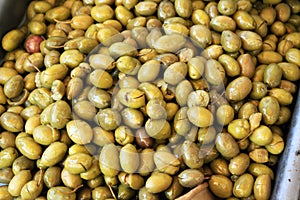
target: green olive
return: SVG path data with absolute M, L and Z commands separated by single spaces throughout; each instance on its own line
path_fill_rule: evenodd
M 40 144 L 43 145 L 49 145 L 53 142 L 58 140 L 60 137 L 60 132 L 58 130 L 45 125 L 41 125 L 36 127 L 35 128 L 32 134 L 35 141 Z
M 249 134 L 250 130 L 250 125 L 247 119 L 236 119 L 232 121 L 228 124 L 228 125 L 227 129 L 230 134 L 236 139 L 242 139 L 244 138 Z
M 172 153 L 163 151 L 158 151 L 154 153 L 154 162 L 157 168 L 160 172 L 162 172 L 166 173 L 170 175 L 174 175 L 179 169 L 180 163 L 179 159 L 175 157 Z
M 274 64 L 282 62 L 282 59 L 283 61 L 282 55 L 274 51 L 263 51 L 257 55 L 258 61 L 262 64 L 269 64 L 276 63 Z
M 92 129 L 88 123 L 84 121 L 80 120 L 72 120 L 66 124 L 67 133 L 71 140 L 77 144 L 86 144 L 91 142 L 93 136 L 93 132 Z
M 63 168 L 61 172 L 61 179 L 64 185 L 70 188 L 75 188 L 82 184 L 82 180 L 79 174 L 73 174 L 69 172 L 66 168 Z
M 218 107 L 216 114 L 218 123 L 222 125 L 228 125 L 228 129 L 231 123 L 234 118 L 234 110 L 231 106 L 227 105 L 220 105 L 222 106 Z M 230 134 L 230 131 L 229 132 Z
M 116 129 L 120 124 L 121 122 L 121 117 L 120 113 L 116 110 L 110 108 L 106 108 L 106 109 L 101 110 L 97 113 L 96 118 L 97 123 L 104 129 L 108 131 Z
M 5 112 L 1 115 L 0 119 L 0 123 L 2 127 L 3 128 L 8 131 L 13 132 L 19 132 L 23 130 L 24 122 L 21 116 L 15 113 L 9 112 Z
M 136 47 L 133 46 L 124 42 L 115 42 L 109 47 L 109 51 L 110 55 L 114 58 L 118 58 L 122 56 L 136 56 L 138 52 L 137 51 Z
M 14 75 L 16 76 L 11 77 L 5 84 L 3 88 L 4 93 L 6 96 L 6 97 L 11 99 L 19 96 L 23 90 L 24 86 L 24 81 L 22 77 L 23 76 L 18 75 Z
M 42 154 L 42 147 L 36 142 L 34 140 L 31 136 L 25 133 L 21 133 L 16 137 L 16 141 L 15 139 L 17 149 L 25 156 L 30 159 L 34 160 L 39 159 Z
M 269 198 L 271 194 L 271 179 L 270 175 L 266 174 L 262 175 L 259 175 L 256 179 L 254 183 L 253 189 L 254 195 L 255 198 L 258 199 L 269 199 Z
M 231 15 L 235 13 L 237 9 L 237 7 L 236 3 L 232 0 L 226 1 L 228 0 L 222 0 L 218 2 L 218 10 L 221 14 L 226 15 Z
M 142 200 L 159 200 L 159 195 L 154 193 L 149 192 L 146 187 L 144 187 L 140 189 L 138 194 L 138 198 Z
M 173 199 L 178 197 L 182 194 L 183 190 L 183 188 L 180 184 L 179 182 L 179 178 L 175 177 L 174 176 L 173 181 L 170 187 L 164 192 L 165 196 L 169 199 Z
M 274 88 L 272 87 L 277 87 L 280 83 L 280 82 L 282 75 L 282 71 L 278 64 L 271 64 L 267 66 L 264 71 L 264 81 L 268 86 Z
M 220 32 L 227 30 L 225 31 L 235 31 L 236 27 L 236 22 L 230 17 L 222 15 L 221 15 L 214 17 L 210 22 L 210 27 L 214 30 Z
M 260 100 L 259 105 L 258 107 L 260 112 L 261 112 L 263 116 L 263 120 L 265 124 L 270 125 L 275 123 L 278 119 L 280 111 L 280 106 L 278 101 L 275 97 L 269 96 L 265 96 L 267 97 L 264 97 Z
M 138 72 L 137 79 L 141 82 L 150 82 L 155 80 L 159 74 L 160 69 L 160 65 L 159 61 L 155 60 L 150 60 L 146 62 L 141 66 L 141 67 Z
M 63 64 L 64 64 L 70 68 L 74 68 L 78 66 L 84 59 L 84 55 L 78 50 L 67 50 L 63 52 L 60 57 L 60 63 Z
M 255 21 L 251 15 L 247 12 L 242 10 L 239 10 L 234 13 L 233 18 L 236 22 L 238 27 L 243 30 L 251 30 L 255 29 L 256 24 Z
M 69 18 L 70 14 L 71 14 L 70 9 L 64 6 L 58 6 L 53 8 L 52 8 L 48 10 L 45 14 L 45 19 L 50 22 L 54 22 L 56 21 L 54 20 L 63 21 Z
M 157 4 L 156 2 L 148 1 L 143 1 L 145 2 L 140 2 L 135 5 L 135 12 L 140 15 L 146 16 L 150 16 L 154 14 L 157 10 Z
M 251 31 L 240 31 L 238 34 L 241 39 L 242 43 L 242 47 L 246 50 L 250 51 L 261 50 L 263 45 L 263 42 L 261 36 L 255 32 Z
M 0 199 L 3 200 L 13 200 L 13 196 L 8 192 L 8 186 L 0 186 L 0 197 L 1 195 Z
M 122 119 L 124 124 L 131 128 L 135 129 L 139 128 L 143 125 L 144 117 L 143 113 L 141 111 L 131 108 L 125 108 L 121 113 Z
M 247 169 L 250 163 L 250 159 L 248 155 L 244 153 L 241 153 L 231 159 L 229 164 L 228 167 L 229 170 L 231 174 L 238 175 L 240 175 L 244 173 Z
M 51 144 L 44 150 L 40 160 L 40 165 L 45 167 L 49 167 L 53 166 L 61 161 L 64 157 L 67 151 L 67 146 L 65 143 L 59 142 L 55 142 Z
M 168 121 L 164 119 L 155 120 L 151 119 L 146 120 L 145 129 L 148 135 L 153 138 L 156 139 L 166 139 L 170 136 L 171 132 L 171 127 Z
M 163 20 L 163 21 L 168 18 L 173 17 L 176 15 L 175 7 L 172 2 L 167 1 L 163 1 L 159 3 L 157 10 L 158 19 Z
M 139 165 L 140 162 L 138 153 L 136 147 L 131 144 L 127 144 L 121 148 L 120 153 L 120 164 L 123 170 L 128 173 L 133 173 L 138 169 Z
M 8 147 L 6 148 L 1 151 L 0 152 L 1 158 L 0 156 L 1 160 L 0 169 L 8 167 L 11 167 L 14 162 L 17 158 L 18 157 L 18 153 L 14 147 Z
M 36 89 L 35 89 L 30 93 L 28 97 L 28 101 L 34 105 L 36 105 L 40 107 L 42 109 L 46 108 L 46 107 L 52 103 L 53 103 L 53 99 L 52 99 L 50 90 L 46 88 L 38 88 Z
M 85 172 L 92 166 L 92 162 L 93 158 L 88 154 L 84 153 L 74 153 L 76 154 L 69 155 L 64 162 L 64 165 L 65 167 L 70 173 L 75 174 L 79 174 L 83 172 Z
M 57 166 L 55 166 L 47 168 L 44 174 L 43 179 L 44 182 L 47 187 L 50 188 L 54 187 L 59 185 L 61 181 L 61 168 Z
M 34 166 L 35 163 L 31 160 L 24 156 L 21 156 L 19 157 L 15 160 L 14 161 L 12 165 L 12 170 L 14 174 L 16 174 L 22 170 L 31 170 L 35 167 Z
M 183 35 L 174 33 L 169 35 L 164 35 L 156 39 L 156 41 L 154 41 L 153 46 L 158 53 L 174 53 L 183 47 L 186 41 L 186 39 Z M 173 41 L 178 41 L 175 43 L 171 41 Z
M 111 102 L 111 98 L 110 94 L 106 91 L 102 89 L 95 87 L 93 87 L 89 90 L 88 95 L 88 99 L 96 108 L 100 108 L 101 109 L 105 108 L 109 106 Z
M 218 159 L 214 159 L 210 164 L 210 167 L 213 173 L 216 174 L 227 176 L 227 177 L 230 176 L 230 173 L 228 169 L 228 162 L 223 158 L 216 158 Z
M 0 133 L 0 146 L 3 150 L 4 149 L 8 147 L 15 147 L 15 141 L 16 135 L 12 133 L 7 131 L 4 131 Z
M 179 0 L 175 0 L 174 5 L 176 12 L 179 16 L 185 18 L 189 18 L 191 16 L 192 12 L 192 1 L 188 0 L 189 1 Z
M 237 198 L 249 197 L 251 195 L 253 187 L 254 181 L 253 175 L 246 173 L 242 175 L 241 175 L 234 184 L 233 188 L 233 192 L 234 196 L 239 197 Z
M 270 169 L 267 165 L 259 163 L 251 163 L 248 169 L 248 170 L 253 176 L 257 177 L 261 175 L 266 174 L 270 176 L 273 181 L 274 177 L 274 173 L 271 168 Z
M 115 8 L 115 16 L 118 21 L 120 21 L 123 26 L 126 26 L 129 20 L 133 18 L 134 18 L 133 12 L 132 14 L 126 7 L 120 5 Z
M 198 106 L 195 107 L 192 107 L 188 108 L 187 113 L 188 118 L 190 121 L 190 122 L 199 127 L 207 127 L 213 124 L 214 118 L 212 114 L 208 109 Z
M 226 88 L 226 97 L 231 101 L 240 101 L 246 98 L 251 91 L 252 87 L 252 85 L 251 81 L 248 77 L 244 76 L 240 76 L 229 83 Z
M 71 192 L 73 191 L 69 188 L 64 186 L 56 186 L 51 188 L 50 188 L 47 193 L 47 199 L 50 200 L 75 200 L 76 198 L 76 194 Z
M 144 176 L 145 175 L 149 175 L 149 173 L 153 171 L 155 166 L 154 159 L 154 150 L 149 148 L 145 148 L 147 149 L 142 150 L 140 154 L 140 165 L 138 171 L 138 173 Z
M 225 157 L 228 158 L 232 158 L 238 155 L 240 151 L 237 143 L 231 135 L 232 134 L 226 133 L 219 133 L 216 138 L 216 147 L 219 152 Z
M 178 134 L 183 136 L 187 134 L 189 131 L 191 127 L 190 121 L 189 120 L 187 116 L 187 112 L 188 108 L 186 107 L 181 107 L 176 113 L 174 117 L 173 126 L 174 124 L 174 129 L 176 132 Z
M 164 191 L 168 189 L 168 188 L 172 183 L 172 177 L 169 175 L 164 173 L 158 172 L 153 172 L 149 178 L 147 180 L 145 184 L 145 186 L 148 192 L 155 193 L 159 193 Z
M 196 143 L 187 140 L 185 141 L 184 141 L 181 147 L 181 150 L 183 161 L 187 166 L 193 169 L 201 168 L 204 162 L 204 161 L 200 156 L 200 149 L 196 144 Z
M 119 153 L 118 149 L 114 144 L 110 143 L 110 144 L 105 145 L 102 149 L 100 154 L 99 161 L 100 168 L 102 173 L 107 176 L 115 176 L 119 173 L 120 167 Z
M 9 184 L 9 183 L 13 177 L 14 175 L 12 168 L 2 168 L 4 169 L 0 169 L 0 182 L 4 184 Z
M 13 29 L 4 35 L 2 39 L 2 48 L 7 51 L 11 51 L 16 49 L 21 43 L 24 40 L 25 36 L 24 32 L 22 30 L 18 29 Z
M 249 153 L 249 157 L 254 161 L 257 163 L 265 163 L 269 161 L 269 157 L 268 152 L 265 148 L 259 148 L 255 149 L 250 152 Z
M 8 191 L 11 195 L 16 197 L 20 195 L 21 193 L 22 188 L 27 182 L 31 180 L 32 176 L 30 170 L 23 170 L 19 172 L 19 173 L 14 176 L 8 185 Z
M 204 68 L 206 60 L 206 59 L 202 58 L 204 57 L 197 56 L 190 59 L 187 64 L 188 66 L 188 74 L 190 78 L 195 79 L 199 79 L 202 75 L 204 71 Z
M 42 191 L 43 188 L 43 184 L 42 184 L 35 180 L 32 180 L 28 182 L 22 187 L 21 191 L 20 195 L 21 193 L 21 198 L 26 199 L 34 199 L 40 195 Z
M 192 188 L 200 184 L 204 181 L 204 174 L 200 171 L 197 169 L 187 169 L 183 171 L 178 175 L 178 178 L 180 185 L 184 186 L 182 187 Z
M 150 100 L 149 100 L 146 106 L 147 114 L 151 119 L 166 119 L 167 117 L 166 108 L 165 110 L 166 102 L 159 99 L 152 99 Z
M 233 184 L 231 180 L 225 176 L 221 175 L 212 175 L 209 181 L 209 187 L 213 194 L 217 196 L 217 197 L 224 198 L 229 198 L 232 194 Z

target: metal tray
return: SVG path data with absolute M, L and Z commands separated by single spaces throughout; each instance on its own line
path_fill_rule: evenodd
M 300 200 L 300 89 L 299 87 L 297 99 L 289 129 L 287 138 L 284 151 L 280 158 L 277 170 L 276 171 L 276 176 L 274 184 L 272 193 L 271 200 Z M 29 0 L 0 0 L 0 39 L 9 30 L 13 28 L 18 26 L 24 18 L 24 13 Z M 1 65 L 1 60 L 4 55 L 3 51 L 0 48 L 0 63 Z

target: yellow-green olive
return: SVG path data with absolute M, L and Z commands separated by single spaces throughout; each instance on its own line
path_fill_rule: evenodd
M 222 15 L 220 15 L 211 19 L 210 23 L 210 27 L 214 30 L 220 32 L 227 30 L 228 31 L 235 31 L 236 27 L 236 22 L 230 17 Z
M 116 176 L 119 172 L 120 168 L 119 151 L 117 147 L 113 144 L 111 143 L 104 146 L 101 151 L 99 159 L 100 168 L 102 173 L 107 176 Z
M 47 187 L 50 188 L 54 187 L 59 185 L 61 181 L 61 168 L 57 166 L 55 166 L 47 168 L 44 174 L 43 179 L 44 182 Z
M 228 162 L 223 158 L 216 158 L 218 159 L 214 159 L 210 164 L 210 167 L 213 173 L 216 174 L 227 176 L 227 177 L 230 176 L 230 173 L 228 169 Z
M 22 188 L 27 182 L 31 180 L 32 176 L 30 170 L 22 170 L 12 178 L 12 179 L 8 185 L 8 191 L 12 196 L 16 197 L 20 195 L 21 193 Z
M 58 140 L 60 137 L 60 132 L 58 130 L 45 125 L 40 125 L 35 128 L 32 133 L 34 140 L 38 143 L 42 145 L 49 145 L 53 142 Z
M 271 194 L 271 179 L 270 175 L 266 174 L 262 175 L 259 175 L 256 179 L 254 183 L 253 189 L 254 195 L 255 198 L 258 199 L 269 199 L 269 198 Z
M 21 43 L 24 39 L 25 38 L 25 34 L 22 30 L 18 29 L 13 29 L 4 35 L 2 39 L 2 48 L 7 51 L 11 51 L 16 49 Z
M 238 155 L 240 151 L 237 143 L 232 136 L 228 133 L 219 133 L 216 137 L 216 147 L 219 152 L 225 157 L 228 158 L 232 158 Z
M 3 150 L 4 149 L 8 147 L 15 147 L 15 141 L 16 135 L 13 133 L 6 131 L 4 131 L 0 133 L 0 146 Z
M 96 69 L 89 75 L 89 79 L 92 84 L 96 87 L 102 89 L 107 89 L 111 87 L 113 83 L 113 81 L 111 75 L 107 72 L 101 69 Z
M 227 131 L 236 139 L 242 139 L 246 137 L 249 134 L 250 130 L 250 125 L 247 119 L 236 119 L 232 121 L 228 124 Z
M 0 199 L 3 200 L 13 200 L 13 196 L 8 192 L 8 186 L 0 186 Z
M 180 185 L 184 186 L 182 187 L 192 188 L 200 184 L 204 181 L 204 175 L 200 170 L 196 169 L 187 169 L 183 171 L 178 175 L 178 178 Z
M 233 193 L 235 197 L 241 198 L 245 197 L 245 198 L 250 196 L 252 192 L 254 181 L 253 175 L 246 173 L 242 175 L 241 175 L 234 184 L 233 189 Z
M 28 182 L 22 187 L 21 191 L 20 195 L 21 193 L 21 198 L 26 199 L 36 199 L 36 197 L 38 197 L 41 193 L 43 188 L 43 184 L 42 184 L 39 182 L 35 180 L 32 180 Z
M 45 14 L 45 19 L 50 22 L 55 22 L 55 20 L 62 21 L 63 21 L 69 18 L 69 17 L 71 13 L 70 9 L 64 6 L 56 6 L 58 7 L 54 7 L 48 10 Z
M 25 133 L 20 133 L 16 138 L 16 146 L 19 151 L 25 156 L 30 159 L 35 160 L 39 158 L 42 154 L 42 147 L 37 143 L 34 140 L 31 136 Z
M 73 191 L 69 188 L 64 186 L 57 186 L 50 188 L 47 193 L 47 199 L 50 200 L 75 200 L 76 198 L 76 194 L 72 192 Z
M 77 144 L 86 144 L 91 142 L 93 136 L 93 132 L 92 129 L 88 123 L 82 120 L 72 120 L 66 124 L 67 133 L 71 140 Z
M 12 168 L 14 174 L 16 174 L 22 170 L 31 170 L 35 167 L 34 166 L 35 163 L 31 160 L 24 156 L 22 156 L 18 157 L 13 163 Z
M 263 120 L 265 124 L 270 125 L 275 123 L 278 119 L 280 111 L 280 106 L 278 101 L 275 97 L 267 96 L 265 97 L 264 97 L 260 100 L 259 105 L 258 107 L 260 112 L 261 112 L 263 116 Z
M 197 107 L 192 107 L 188 108 L 187 113 L 188 118 L 190 121 L 190 122 L 199 127 L 207 127 L 213 124 L 214 118 L 212 114 L 208 109 L 204 108 L 205 107 L 195 106 Z
M 158 53 L 169 53 L 167 52 L 174 53 L 176 52 L 183 47 L 186 41 L 186 39 L 183 35 L 174 33 L 168 35 L 164 35 L 158 38 L 153 44 L 153 46 Z M 178 41 L 175 43 L 171 41 L 173 41 Z
M 262 146 L 270 144 L 272 140 L 272 131 L 268 127 L 264 125 L 260 125 L 257 129 L 256 128 L 250 136 L 249 139 L 256 144 Z
M 13 132 L 19 132 L 23 130 L 24 122 L 21 116 L 15 113 L 9 112 L 5 112 L 1 115 L 0 119 L 0 123 L 2 127 L 3 128 L 8 131 Z
M 231 174 L 238 175 L 240 175 L 244 173 L 247 169 L 250 163 L 250 159 L 248 155 L 244 153 L 241 153 L 231 159 L 229 164 L 228 167 L 229 170 Z
M 16 159 L 17 159 L 18 155 L 18 153 L 14 147 L 8 147 L 6 148 L 1 151 L 0 152 L 1 159 L 0 160 L 1 160 L 0 169 L 7 168 L 7 167 L 11 167 Z
M 226 90 L 226 97 L 231 101 L 240 101 L 246 98 L 251 91 L 252 87 L 252 85 L 251 81 L 248 77 L 244 76 L 241 76 L 235 79 L 227 85 Z
M 40 165 L 44 167 L 49 167 L 53 166 L 58 163 L 64 158 L 65 154 L 67 151 L 67 146 L 65 143 L 59 142 L 55 142 L 51 144 L 44 150 L 40 160 Z
M 175 0 L 174 4 L 176 12 L 179 16 L 185 18 L 189 18 L 191 16 L 192 12 L 192 1 L 190 0 Z
M 271 168 L 264 164 L 258 163 L 251 163 L 248 169 L 248 170 L 253 176 L 257 177 L 261 175 L 266 174 L 270 176 L 273 181 L 274 177 L 274 173 Z
M 154 153 L 154 162 L 157 168 L 160 172 L 163 172 L 170 175 L 174 175 L 177 171 L 178 172 L 180 166 L 180 162 L 178 158 L 175 157 L 172 153 L 165 151 L 161 150 Z
M 219 124 L 224 125 L 228 125 L 228 130 L 229 128 L 229 124 L 230 126 L 231 122 L 234 118 L 234 109 L 229 105 L 220 105 L 222 106 L 218 107 L 216 114 L 217 120 Z M 230 134 L 230 131 L 229 132 Z
M 213 194 L 217 196 L 217 197 L 224 198 L 229 198 L 232 194 L 233 184 L 231 180 L 225 176 L 221 175 L 212 175 L 209 181 L 209 187 Z
M 151 119 L 150 119 L 146 121 L 145 128 L 146 131 L 149 136 L 156 139 L 166 139 L 170 136 L 171 132 L 171 127 L 168 121 L 164 119 L 155 120 Z
M 199 47 L 203 48 L 203 49 L 207 47 L 208 45 L 212 43 L 212 34 L 210 30 L 207 26 L 199 24 L 195 25 L 194 24 L 191 28 L 190 26 L 190 36 L 193 40 L 194 43 Z
M 133 173 L 138 169 L 139 165 L 140 162 L 138 153 L 136 147 L 131 144 L 127 144 L 121 148 L 120 153 L 120 164 L 123 170 L 128 173 Z
M 146 16 L 150 16 L 154 14 L 157 10 L 157 4 L 156 2 L 148 1 L 143 1 L 145 2 L 140 2 L 135 5 L 135 12 L 140 15 Z
M 237 9 L 237 4 L 232 0 L 222 0 L 218 2 L 218 10 L 221 14 L 226 15 L 231 15 L 235 13 Z
M 172 177 L 169 175 L 164 173 L 158 172 L 153 172 L 149 178 L 147 180 L 145 184 L 145 186 L 148 192 L 155 193 L 163 192 L 164 191 L 171 185 L 172 181 Z

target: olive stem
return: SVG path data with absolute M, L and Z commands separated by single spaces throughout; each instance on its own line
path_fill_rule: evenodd
M 115 195 L 111 186 L 109 184 L 108 187 L 114 199 L 117 200 L 116 196 Z

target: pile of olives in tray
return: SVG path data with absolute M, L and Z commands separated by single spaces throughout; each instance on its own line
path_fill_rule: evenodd
M 123 200 L 194 199 L 207 200 L 217 198 L 232 200 L 265 200 L 270 198 L 276 172 L 276 165 L 284 148 L 300 76 L 300 1 L 294 0 L 143 0 L 31 0 L 26 11 L 27 18 L 24 24 L 6 33 L 2 39 L 2 47 L 6 52 L 0 67 L 0 184 L 0 200 L 18 199 L 31 200 L 119 199 Z

